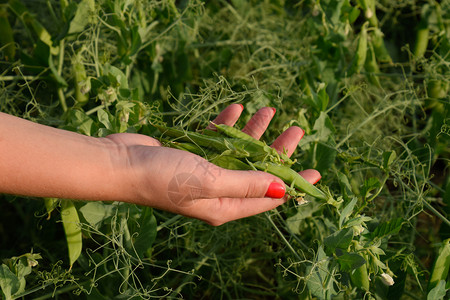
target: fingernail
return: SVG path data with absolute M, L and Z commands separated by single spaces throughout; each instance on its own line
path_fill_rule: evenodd
M 272 182 L 269 186 L 269 187 L 265 195 L 265 197 L 274 198 L 280 198 L 284 197 L 286 191 L 284 185 L 277 182 Z
M 319 181 L 320 181 L 321 177 L 320 174 L 317 180 L 312 183 L 315 184 Z
M 243 104 L 237 104 L 241 106 L 241 107 L 243 111 L 244 107 Z
M 276 111 L 276 108 L 272 107 L 273 112 L 275 115 Z

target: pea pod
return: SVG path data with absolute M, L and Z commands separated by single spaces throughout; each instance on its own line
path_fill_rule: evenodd
M 85 104 L 89 99 L 88 93 L 91 88 L 87 88 L 87 76 L 82 57 L 81 51 L 72 58 L 72 68 L 74 76 L 75 96 L 76 101 L 81 104 Z
M 358 0 L 359 3 L 364 12 L 365 16 L 369 21 L 371 26 L 376 27 L 378 27 L 378 20 L 376 16 L 376 13 L 375 0 Z
M 227 169 L 238 170 L 245 170 L 258 169 L 272 174 L 280 178 L 285 182 L 290 185 L 291 192 L 296 193 L 294 189 L 320 199 L 326 200 L 327 198 L 325 194 L 289 167 L 285 165 L 285 161 L 292 164 L 293 162 L 284 154 L 280 155 L 276 150 L 268 146 L 264 143 L 249 136 L 232 127 L 224 125 L 215 125 L 219 133 L 223 133 L 228 137 L 218 136 L 210 136 L 178 129 L 166 127 L 161 125 L 153 125 L 164 135 L 175 138 L 175 141 L 166 141 L 162 139 L 168 146 L 194 153 L 204 157 L 214 164 Z M 204 150 L 202 147 L 208 148 L 210 152 Z M 284 160 L 279 160 L 281 156 Z M 241 161 L 239 158 L 246 159 Z
M 220 167 L 231 170 L 252 170 L 252 169 L 249 165 L 242 161 L 232 156 L 223 155 L 219 155 L 210 160 L 210 162 Z
M 360 288 L 366 291 L 369 291 L 370 285 L 367 270 L 367 268 L 366 263 L 358 268 L 352 271 L 350 275 L 351 280 L 354 286 L 358 288 Z
M 157 128 L 165 135 L 175 138 L 179 141 L 194 143 L 202 147 L 208 148 L 220 154 L 232 154 L 237 157 L 242 158 L 246 157 L 252 161 L 257 161 L 265 158 L 270 154 L 272 155 L 277 153 L 271 153 L 269 152 L 271 148 L 261 142 L 257 143 L 252 143 L 242 139 L 234 138 L 228 138 L 221 136 L 211 136 L 182 130 L 174 128 L 170 128 L 159 125 L 153 125 Z
M 167 141 L 163 140 L 167 146 L 181 150 L 187 151 L 204 157 L 214 164 L 218 166 L 226 169 L 235 170 L 253 170 L 249 165 L 233 156 L 227 155 L 223 155 L 216 153 L 207 153 L 200 147 L 192 143 L 186 143 L 188 142 L 181 143 L 173 141 Z
M 446 280 L 449 272 L 450 266 L 450 239 L 446 239 L 448 240 L 443 241 L 439 251 L 438 255 L 435 260 L 432 272 L 429 280 L 428 287 L 428 291 L 430 291 L 442 280 Z
M 0 6 L 0 33 L 1 31 L 0 38 L 0 49 L 2 49 L 5 55 L 6 61 L 11 61 L 15 58 L 16 48 L 14 41 L 13 32 L 10 24 L 8 20 L 8 11 L 4 6 Z
M 422 57 L 425 53 L 428 46 L 429 40 L 429 20 L 432 14 L 432 8 L 428 5 L 424 5 L 422 9 L 421 18 L 420 22 L 419 22 L 416 34 L 416 38 L 413 51 L 415 57 L 418 58 Z
M 349 76 L 356 73 L 360 73 L 361 70 L 366 60 L 367 52 L 367 41 L 368 39 L 367 34 L 367 30 L 369 23 L 368 21 L 363 24 L 363 25 L 360 32 L 357 47 L 356 52 L 349 70 L 348 73 Z
M 364 67 L 367 73 L 367 77 L 372 84 L 380 88 L 381 88 L 381 85 L 379 80 L 378 75 L 380 72 L 372 43 L 368 43 L 368 51 L 365 64 Z
M 383 32 L 378 28 L 373 28 L 370 35 L 371 41 L 373 48 L 377 61 L 391 64 L 392 63 L 392 59 L 387 49 L 384 41 Z
M 183 143 L 178 142 L 174 141 L 171 141 L 161 138 L 158 139 L 166 146 L 177 149 L 193 153 L 197 155 L 199 155 L 203 156 L 205 153 L 202 149 L 202 148 L 192 143 L 185 142 Z
M 82 250 L 82 235 L 78 213 L 73 203 L 69 200 L 61 200 L 61 217 L 66 237 L 68 249 L 70 265 L 70 270 L 73 265 L 80 255 Z
M 326 200 L 326 195 L 320 190 L 306 180 L 300 175 L 297 172 L 286 166 L 280 165 L 274 164 L 276 163 L 258 161 L 250 164 L 257 169 L 267 172 L 280 178 L 286 183 L 291 185 L 295 188 L 307 194 L 319 199 Z
M 249 156 L 257 159 L 255 160 L 260 160 L 264 159 L 268 155 L 281 158 L 283 164 L 292 165 L 293 161 L 286 155 L 282 153 L 278 153 L 275 149 L 270 147 L 266 144 L 235 128 L 224 124 L 213 124 L 217 129 L 220 132 L 232 138 L 238 139 L 236 143 L 240 144 L 244 148 L 242 149 L 250 152 L 250 154 L 256 154 Z
M 204 135 L 198 133 L 180 130 L 180 129 L 166 127 L 159 125 L 153 124 L 154 128 L 155 127 L 165 135 L 170 136 L 168 137 L 178 138 L 178 140 L 188 142 L 193 142 L 198 145 L 204 147 L 213 148 L 221 152 L 229 150 L 224 143 L 223 138 Z

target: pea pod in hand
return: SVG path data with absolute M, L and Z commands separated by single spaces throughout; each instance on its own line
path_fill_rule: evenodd
M 307 194 L 319 199 L 327 200 L 327 195 L 306 180 L 289 166 L 295 163 L 286 154 L 277 152 L 277 150 L 258 140 L 244 133 L 233 127 L 222 124 L 213 124 L 217 130 L 216 134 L 206 135 L 174 128 L 168 128 L 163 126 L 155 125 L 163 135 L 175 138 L 175 141 L 166 141 L 166 145 L 172 147 L 191 152 L 201 156 L 213 163 L 223 168 L 237 170 L 260 170 L 276 176 L 283 180 L 291 189 L 287 192 L 292 196 L 298 196 L 299 192 Z M 202 153 L 201 147 L 210 149 Z
M 255 155 L 257 158 L 263 159 L 268 156 L 279 158 L 279 161 L 286 165 L 291 165 L 294 163 L 288 156 L 283 153 L 279 153 L 274 149 L 269 146 L 263 142 L 258 140 L 235 128 L 224 124 L 216 124 L 212 123 L 220 133 L 222 133 L 231 138 L 235 138 L 237 140 L 242 142 L 240 143 L 244 148 L 244 150 L 249 150 L 250 153 L 260 153 L 259 157 Z
M 288 184 L 291 184 L 292 186 L 300 191 L 319 199 L 326 200 L 327 198 L 325 194 L 320 190 L 316 187 L 307 181 L 301 176 L 296 172 L 288 167 L 269 162 L 256 162 L 251 164 L 259 170 L 267 172 L 278 177 Z

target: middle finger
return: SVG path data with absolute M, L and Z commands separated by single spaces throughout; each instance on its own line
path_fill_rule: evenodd
M 277 109 L 270 107 L 263 107 L 255 113 L 243 129 L 242 131 L 247 134 L 254 138 L 259 140 L 264 133 L 273 117 Z

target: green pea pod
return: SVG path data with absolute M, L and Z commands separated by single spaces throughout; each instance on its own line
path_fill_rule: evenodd
M 48 215 L 47 220 L 49 220 L 51 216 L 51 214 L 56 207 L 57 207 L 59 203 L 59 199 L 55 198 L 45 198 L 44 201 L 47 212 Z
M 384 40 L 384 36 L 383 32 L 379 29 L 374 27 L 370 34 L 371 42 L 377 61 L 391 64 L 392 63 L 392 59 L 386 47 Z
M 372 43 L 368 43 L 368 50 L 366 60 L 364 67 L 364 68 L 367 73 L 367 77 L 370 82 L 374 85 L 380 88 L 381 88 L 381 85 L 379 80 L 378 75 L 380 72 L 376 58 Z
M 369 23 L 370 22 L 365 22 L 362 27 L 359 36 L 356 52 L 348 72 L 348 76 L 349 76 L 356 73 L 360 73 L 361 70 L 366 60 L 367 52 L 367 30 Z
M 433 79 L 429 79 L 427 82 L 427 93 L 430 98 L 435 99 L 443 99 L 443 98 L 447 97 L 449 88 L 450 85 L 448 81 Z
M 416 38 L 413 52 L 415 57 L 418 58 L 422 57 L 425 53 L 428 46 L 429 38 L 429 19 L 431 18 L 432 12 L 432 8 L 428 5 L 424 5 L 422 9 L 421 18 L 421 19 L 418 26 L 416 34 Z
M 286 155 L 282 153 L 278 153 L 275 149 L 270 147 L 266 144 L 235 128 L 224 124 L 216 124 L 212 123 L 217 129 L 220 132 L 231 138 L 236 138 L 235 143 L 239 145 L 244 150 L 250 152 L 250 157 L 252 161 L 257 161 L 262 160 L 269 155 L 274 156 L 272 157 L 280 158 L 282 163 L 288 165 L 292 165 L 293 161 Z
M 203 155 L 205 151 L 202 151 L 202 148 L 192 143 L 185 142 L 181 143 L 181 142 L 167 140 L 162 138 L 159 138 L 160 142 L 162 142 L 165 146 L 193 153 L 199 155 Z
M 247 164 L 236 158 L 232 156 L 223 155 L 219 155 L 210 160 L 210 162 L 220 167 L 231 170 L 252 170 L 252 168 Z
M 258 144 L 250 143 L 242 139 L 228 138 L 221 136 L 210 136 L 193 132 L 186 131 L 174 128 L 165 127 L 160 125 L 153 125 L 165 135 L 175 138 L 179 141 L 197 144 L 197 145 L 214 151 L 220 154 L 234 155 L 236 157 L 242 158 L 246 157 L 253 161 L 259 160 L 265 158 L 267 155 L 264 146 L 268 147 L 264 143 Z M 193 152 L 204 157 L 205 151 L 201 152 L 197 151 Z
M 70 265 L 70 270 L 73 265 L 80 255 L 82 250 L 82 234 L 81 230 L 79 217 L 76 209 L 72 201 L 68 200 L 61 200 L 61 217 L 66 237 L 68 249 Z
M 180 130 L 180 129 L 165 127 L 165 126 L 153 124 L 153 126 L 157 128 L 162 134 L 173 138 L 177 138 L 180 141 L 191 142 L 203 147 L 206 147 L 214 149 L 220 152 L 224 151 L 229 150 L 225 144 L 224 139 L 220 137 L 215 137 L 204 135 L 198 133 Z
M 12 61 L 13 60 L 15 56 L 16 48 L 14 41 L 12 29 L 8 20 L 8 13 L 7 9 L 3 6 L 1 6 L 0 9 L 0 47 L 3 51 L 5 55 L 5 59 L 8 61 Z
M 75 100 L 81 104 L 85 104 L 89 100 L 88 93 L 91 88 L 86 88 L 87 82 L 87 76 L 84 64 L 83 64 L 81 52 L 80 52 L 74 56 L 72 60 L 72 68 L 74 76 L 75 94 Z
M 220 137 L 222 135 L 219 132 L 208 129 L 204 129 L 202 133 L 205 135 L 210 136 L 216 137 Z
M 351 281 L 355 287 L 368 291 L 370 287 L 366 264 L 365 264 L 354 270 L 350 274 Z
M 291 185 L 298 190 L 319 199 L 326 200 L 327 198 L 325 194 L 320 190 L 303 178 L 303 177 L 293 170 L 286 166 L 278 165 L 274 163 L 258 161 L 250 164 L 255 167 L 255 168 L 269 173 L 278 177 L 288 184 Z
M 432 290 L 441 280 L 446 280 L 449 272 L 450 266 L 450 239 L 446 239 L 448 240 L 443 241 L 441 246 L 437 257 L 435 260 L 432 272 L 430 278 L 428 286 L 428 291 Z
M 359 3 L 364 12 L 364 14 L 367 20 L 369 20 L 371 26 L 376 27 L 378 27 L 378 20 L 376 16 L 376 13 L 375 0 L 359 0 Z
M 232 138 L 241 139 L 250 142 L 257 145 L 263 146 L 266 145 L 262 142 L 239 130 L 231 126 L 230 126 L 223 124 L 218 124 L 212 123 L 216 128 L 218 131 Z

